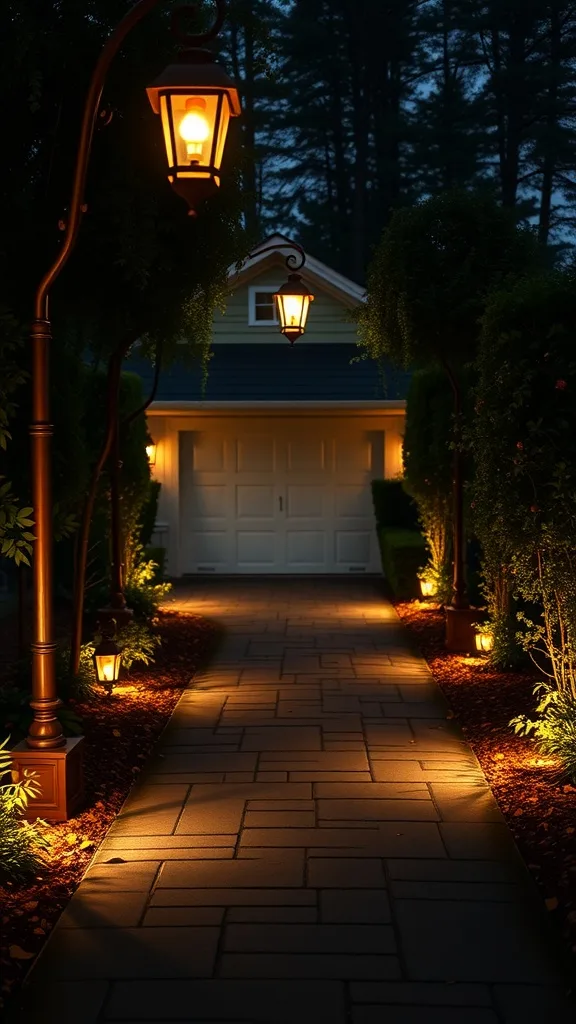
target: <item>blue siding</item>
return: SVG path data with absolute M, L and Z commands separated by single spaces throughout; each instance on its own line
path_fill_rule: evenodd
M 371 360 L 349 363 L 358 353 L 357 346 L 340 343 L 319 345 L 297 342 L 293 345 L 220 344 L 213 346 L 206 393 L 201 395 L 201 368 L 175 364 L 161 374 L 156 401 L 279 401 L 402 400 L 406 398 L 410 374 L 387 367 L 384 371 L 384 390 L 377 365 Z M 139 374 L 143 379 L 145 392 L 151 388 L 154 368 L 146 361 L 134 356 L 125 363 L 125 369 Z

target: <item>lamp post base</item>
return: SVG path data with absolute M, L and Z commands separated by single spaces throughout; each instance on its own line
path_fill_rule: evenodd
M 13 782 L 17 781 L 21 778 L 24 768 L 37 773 L 41 791 L 38 796 L 30 800 L 24 816 L 29 822 L 41 818 L 52 822 L 65 821 L 74 816 L 81 807 L 84 798 L 83 769 L 84 737 L 74 737 L 66 739 L 66 745 L 52 750 L 40 750 L 30 749 L 24 739 L 11 750 Z
M 476 652 L 476 631 L 473 624 L 483 622 L 486 618 L 486 612 L 477 608 L 456 608 L 452 606 L 446 606 L 446 624 L 445 645 L 447 650 L 451 651 L 471 654 Z

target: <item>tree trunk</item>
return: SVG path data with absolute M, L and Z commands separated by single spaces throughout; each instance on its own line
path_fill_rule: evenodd
M 470 607 L 466 591 L 465 568 L 464 504 L 463 482 L 463 458 L 460 448 L 462 421 L 461 389 L 455 373 L 449 365 L 445 363 L 445 367 L 453 392 L 454 408 L 454 430 L 453 434 L 455 447 L 453 457 L 453 588 L 452 607 L 459 609 Z
M 109 360 L 108 373 L 108 402 L 106 432 L 105 440 L 91 476 L 87 493 L 82 512 L 80 528 L 78 534 L 78 554 L 74 587 L 74 598 L 70 663 L 69 667 L 71 676 L 77 676 L 79 669 L 82 637 L 85 585 L 90 528 L 100 475 L 109 456 L 113 441 L 114 425 L 117 418 L 117 399 L 122 363 L 128 350 L 140 334 L 132 332 L 118 347 Z
M 552 196 L 556 166 L 556 156 L 555 147 L 552 143 L 552 137 L 558 122 L 558 88 L 561 65 L 561 27 L 557 9 L 553 3 L 550 7 L 550 55 L 551 75 L 547 101 L 547 112 L 546 121 L 548 137 L 546 143 L 543 162 L 539 216 L 538 234 L 539 242 L 543 245 L 547 245 L 551 224 Z

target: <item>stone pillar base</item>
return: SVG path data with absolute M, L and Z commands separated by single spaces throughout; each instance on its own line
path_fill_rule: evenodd
M 11 750 L 13 782 L 18 781 L 24 768 L 37 773 L 42 790 L 38 797 L 30 800 L 24 816 L 29 822 L 41 817 L 52 822 L 69 820 L 80 808 L 84 798 L 83 775 L 84 737 L 75 737 L 66 739 L 66 745 L 54 750 L 38 750 L 29 748 L 24 739 Z
M 475 608 L 458 609 L 451 606 L 446 606 L 446 625 L 445 646 L 449 651 L 473 654 L 477 653 L 475 640 L 476 632 L 473 624 L 485 621 L 487 615 L 483 610 Z

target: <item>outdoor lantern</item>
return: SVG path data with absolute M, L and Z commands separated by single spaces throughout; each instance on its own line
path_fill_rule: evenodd
M 121 663 L 121 652 L 111 635 L 103 635 L 102 639 L 95 649 L 93 659 L 97 678 L 99 683 L 110 692 L 119 678 Z
M 235 83 L 207 50 L 194 48 L 182 52 L 179 63 L 169 65 L 147 89 L 147 94 L 154 112 L 161 116 L 168 166 L 168 178 L 176 192 L 188 202 L 192 211 L 198 203 L 216 190 L 220 184 L 220 171 L 230 118 L 241 114 L 238 90 Z
M 493 638 L 491 634 L 486 632 L 477 632 L 475 638 L 476 650 L 482 653 L 487 653 L 491 651 L 493 647 Z
M 309 309 L 310 302 L 314 300 L 314 296 L 308 289 L 298 273 L 290 273 L 287 281 L 274 296 L 278 312 L 281 333 L 286 336 L 291 344 L 304 333 Z
M 154 467 L 156 463 L 156 443 L 152 442 L 146 446 L 146 453 L 148 461 L 150 467 Z
M 435 592 L 434 583 L 432 580 L 425 580 L 420 580 L 420 585 L 422 597 L 426 598 L 430 598 L 434 596 Z

